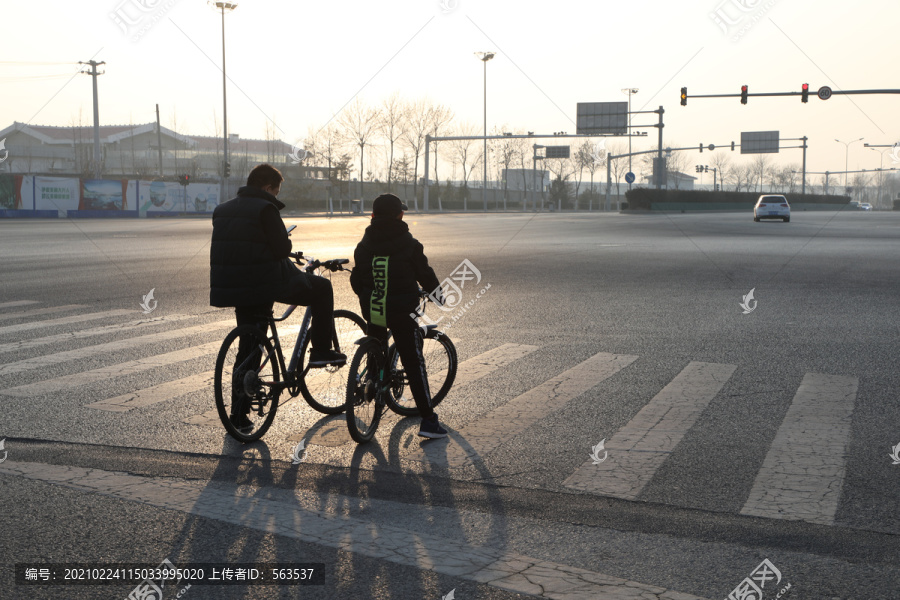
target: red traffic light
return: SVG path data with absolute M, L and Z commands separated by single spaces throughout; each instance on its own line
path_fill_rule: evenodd
M 748 94 L 748 87 L 747 85 L 743 85 L 742 87 L 741 85 L 741 103 L 743 104 L 747 104 Z
M 809 87 L 809 83 L 804 83 L 803 85 L 802 83 L 801 101 L 804 103 L 808 102 Z

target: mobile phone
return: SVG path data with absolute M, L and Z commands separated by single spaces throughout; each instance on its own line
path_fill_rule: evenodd
M 288 227 L 286 231 L 289 236 L 296 227 L 296 225 L 290 225 L 292 226 Z

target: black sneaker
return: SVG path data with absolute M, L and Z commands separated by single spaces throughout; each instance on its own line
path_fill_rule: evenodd
M 309 367 L 314 368 L 319 368 L 331 365 L 340 367 L 346 364 L 347 357 L 345 355 L 333 350 L 327 350 L 323 351 L 314 349 L 310 351 Z
M 436 414 L 430 418 L 423 418 L 421 424 L 418 434 L 419 436 L 432 439 L 447 437 L 448 433 L 440 424 Z
M 254 425 L 252 421 L 245 415 L 241 415 L 237 416 L 233 415 L 229 418 L 231 422 L 240 433 L 247 434 L 253 431 Z

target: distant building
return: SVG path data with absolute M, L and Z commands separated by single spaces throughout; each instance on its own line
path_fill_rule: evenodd
M 161 126 L 158 137 L 156 122 L 136 125 L 100 126 L 101 170 L 104 177 L 166 177 L 188 174 L 195 178 L 220 179 L 223 168 L 223 141 L 222 137 L 188 136 Z M 88 176 L 93 174 L 93 126 L 56 127 L 15 122 L 0 131 L 0 140 L 5 140 L 7 159 L 0 164 L 0 173 Z M 294 147 L 280 140 L 241 139 L 237 133 L 229 137 L 229 160 L 232 179 L 244 179 L 255 164 L 267 162 L 277 166 L 299 169 L 304 177 L 325 178 L 328 169 L 297 165 L 289 159 Z M 159 138 L 162 148 L 162 164 L 160 168 Z
M 698 179 L 697 178 L 681 172 L 673 171 L 666 172 L 666 183 L 662 188 L 667 189 L 694 190 L 694 182 Z M 655 187 L 654 179 L 652 175 L 643 175 L 644 184 L 648 187 Z
M 518 169 L 502 169 L 502 177 L 506 184 L 507 189 L 513 191 L 541 191 L 550 185 L 550 172 L 546 170 Z M 500 188 L 505 187 L 501 181 Z

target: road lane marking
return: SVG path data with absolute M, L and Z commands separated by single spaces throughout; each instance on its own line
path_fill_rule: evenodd
M 0 309 L 3 309 L 15 307 L 30 305 L 39 303 L 39 301 L 21 300 L 23 301 L 13 301 L 2 303 L 0 303 Z
M 506 590 L 554 600 L 705 600 L 699 597 L 517 553 L 508 549 L 470 542 L 459 523 L 482 523 L 486 516 L 482 513 L 450 507 L 423 506 L 373 498 L 360 498 L 327 492 L 240 486 L 233 483 L 165 477 L 150 477 L 119 472 L 60 465 L 8 461 L 0 465 L 0 474 L 18 476 L 91 494 L 99 494 L 122 500 L 174 511 L 373 558 L 489 585 Z M 549 532 L 551 526 L 535 520 L 510 517 L 509 526 Z M 363 509 L 368 516 L 352 517 Z
M 116 333 L 149 327 L 153 325 L 195 318 L 196 315 L 176 314 L 148 319 L 142 319 L 129 322 L 98 327 L 3 344 L 0 344 L 0 353 L 23 350 L 28 348 L 111 333 Z M 58 325 L 69 324 L 89 320 L 127 315 L 132 315 L 138 311 L 130 310 L 116 310 L 99 313 L 92 313 L 88 315 L 79 315 L 64 318 L 12 326 L 6 328 L 0 326 L 0 335 L 13 331 L 20 331 Z
M 404 460 L 427 462 L 447 468 L 463 466 L 471 463 L 494 450 L 502 444 L 564 406 L 567 402 L 584 393 L 630 364 L 639 357 L 601 352 L 578 365 L 526 392 L 451 434 L 448 443 L 428 444 L 410 454 Z
M 71 388 L 127 375 L 139 373 L 159 367 L 186 361 L 217 352 L 222 345 L 220 340 L 180 350 L 148 357 L 69 375 L 62 376 L 16 387 L 0 390 L 0 394 L 8 396 L 23 397 L 31 397 L 65 390 Z
M 846 453 L 851 431 L 851 421 L 859 380 L 855 377 L 810 373 L 806 373 L 768 452 L 741 514 L 833 525 L 845 474 Z
M 67 305 L 38 309 L 16 313 L 8 313 L 0 314 L 0 320 L 4 320 L 27 317 L 38 316 L 45 314 L 51 314 L 57 312 L 62 312 L 87 307 L 84 305 L 76 305 Z
M 51 354 L 40 356 L 0 365 L 0 376 L 3 376 L 85 358 L 102 354 L 130 350 L 134 348 L 163 341 L 206 334 L 227 327 L 235 327 L 235 322 L 233 318 L 207 324 L 155 333 Z
M 459 363 L 457 370 L 457 375 L 453 385 L 455 387 L 471 383 L 484 377 L 499 369 L 504 367 L 537 350 L 539 346 L 511 343 L 507 343 Z
M 213 390 L 214 371 L 210 370 L 183 378 L 145 388 L 126 394 L 97 401 L 84 406 L 90 408 L 113 412 L 127 412 L 135 408 L 141 408 L 179 397 L 183 395 L 204 389 Z
M 635 500 L 659 468 L 670 455 L 710 402 L 718 393 L 736 369 L 736 365 L 698 362 L 692 361 L 621 429 L 606 442 L 607 459 L 596 465 L 591 458 L 563 482 L 566 487 L 591 493 Z

